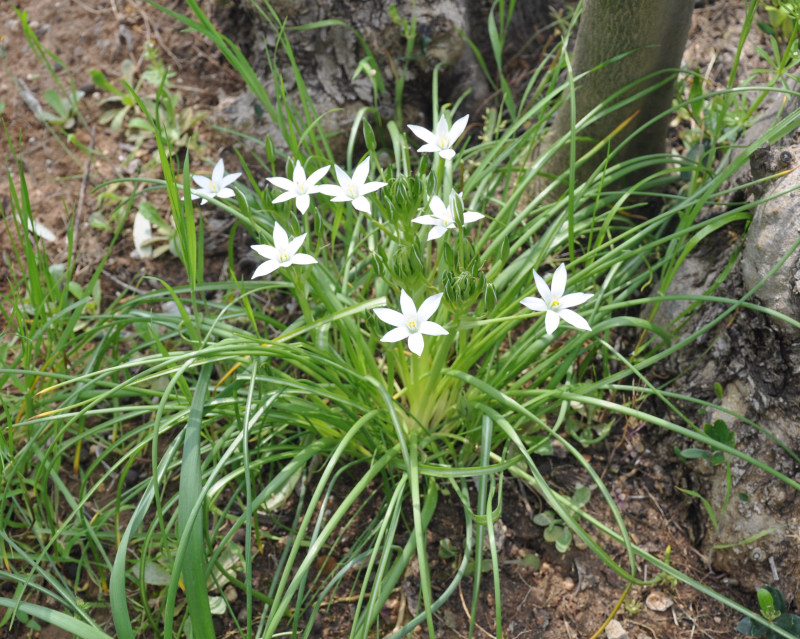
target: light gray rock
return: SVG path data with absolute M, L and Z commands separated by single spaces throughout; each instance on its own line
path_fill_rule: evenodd
M 800 160 L 800 144 L 782 149 L 759 149 L 751 158 L 751 169 L 754 178 L 759 179 L 775 173 L 778 177 L 755 191 L 764 201 L 756 206 L 743 251 L 742 262 L 743 283 L 746 290 L 756 287 L 766 278 L 755 294 L 762 305 L 796 320 L 800 320 L 800 249 L 794 248 L 800 236 L 800 170 L 792 170 Z M 800 329 L 785 322 L 779 322 L 778 327 L 793 337 L 800 336 Z M 767 277 L 770 272 L 780 261 L 784 261 L 776 272 Z
M 609 622 L 606 628 L 605 633 L 607 639 L 628 639 L 628 634 L 620 622 L 614 619 Z

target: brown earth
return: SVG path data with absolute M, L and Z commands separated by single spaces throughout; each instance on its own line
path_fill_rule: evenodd
M 67 231 L 73 233 L 78 282 L 86 280 L 109 249 L 113 234 L 93 227 L 89 222 L 93 213 L 110 218 L 108 180 L 136 176 L 160 177 L 154 143 L 147 141 L 133 153 L 131 140 L 97 123 L 103 111 L 100 100 L 108 96 L 92 85 L 89 69 L 100 69 L 115 84 L 124 60 L 130 60 L 138 71 L 146 69 L 145 44 L 154 43 L 161 60 L 177 73 L 173 81 L 182 106 L 211 112 L 222 99 L 241 91 L 241 82 L 212 46 L 142 0 L 23 0 L 16 5 L 27 13 L 30 27 L 46 50 L 51 51 L 52 76 L 24 36 L 20 18 L 9 4 L 0 5 L 0 45 L 4 53 L 4 73 L 0 78 L 0 101 L 6 102 L 2 116 L 9 135 L 0 141 L 14 184 L 19 188 L 17 161 L 23 164 L 34 218 L 54 232 L 57 240 L 43 244 L 52 263 L 68 260 Z M 624 582 L 604 567 L 590 551 L 574 548 L 563 555 L 543 540 L 541 529 L 531 521 L 542 505 L 526 486 L 509 479 L 505 482 L 502 517 L 496 528 L 504 537 L 501 555 L 504 636 L 551 639 L 593 636 L 624 591 Z M 723 575 L 711 574 L 694 544 L 702 515 L 695 502 L 674 490 L 671 470 L 679 460 L 655 460 L 648 447 L 648 432 L 634 424 L 616 424 L 607 440 L 586 452 L 621 507 L 634 540 L 660 558 L 670 547 L 673 566 L 733 599 L 752 607 L 755 595 L 737 591 Z M 616 617 L 634 638 L 734 637 L 738 615 L 687 587 L 662 583 L 657 589 L 634 588 Z M 688 67 L 702 69 L 713 83 L 726 84 L 745 11 L 736 0 L 721 0 L 696 11 L 685 59 Z M 151 274 L 174 284 L 183 282 L 183 266 L 169 253 L 153 261 L 132 257 L 131 213 L 105 265 L 101 281 L 104 301 L 129 290 L 157 288 L 158 284 L 142 277 Z M 91 160 L 56 127 L 45 128 L 23 99 L 18 80 L 44 105 L 44 90 L 58 88 L 54 77 L 86 92 L 73 133 L 80 144 L 94 150 Z M 458 502 L 442 501 L 428 533 L 433 574 L 443 578 L 434 595 L 448 584 L 459 559 L 435 552 L 446 538 L 458 549 L 465 535 Z M 228 172 L 240 170 L 227 140 L 202 121 L 198 126 L 199 148 L 192 153 L 192 171 L 207 172 L 219 156 L 225 158 Z M 465 579 L 461 591 L 436 614 L 438 637 L 466 637 L 471 581 Z M 347 636 L 352 603 L 341 593 L 334 593 L 317 635 L 334 638 Z M 226 278 L 226 221 L 204 210 L 210 232 L 207 246 L 223 246 L 221 251 L 209 256 L 208 278 Z M 24 269 L 16 260 L 8 233 L 0 233 L 0 293 L 7 294 L 14 282 L 24 281 Z M 557 486 L 571 493 L 580 477 L 573 462 L 551 458 L 540 460 L 546 476 Z M 484 604 L 479 611 L 477 636 L 495 636 L 491 581 L 487 574 L 483 581 Z M 409 574 L 410 587 L 399 588 L 385 619 L 388 632 L 408 611 L 414 576 Z M 36 634 L 16 626 L 13 633 L 0 628 L 0 637 L 37 636 L 53 639 L 64 635 L 51 626 Z M 653 611 L 643 602 L 656 589 L 675 603 L 665 611 Z M 739 77 L 759 64 L 752 42 L 746 44 Z M 267 556 L 258 556 L 252 571 L 262 582 L 270 579 L 271 563 Z M 165 215 L 167 203 L 162 191 L 153 191 L 146 197 Z M 597 495 L 586 508 L 602 520 L 608 519 Z M 526 566 L 521 559 L 534 553 L 543 559 L 538 571 Z M 9 210 L 9 186 L 2 180 L 0 194 L 4 212 Z M 117 187 L 116 196 L 127 196 L 133 191 L 130 183 Z M 218 636 L 231 636 L 233 625 L 224 621 Z M 608 547 L 614 559 L 624 561 L 619 548 Z M 183 11 L 183 2 L 168 2 L 174 10 Z

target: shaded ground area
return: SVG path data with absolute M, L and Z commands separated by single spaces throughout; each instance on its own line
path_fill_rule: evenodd
M 48 57 L 52 75 L 25 36 L 21 19 L 7 3 L 0 7 L 6 73 L 0 77 L 0 98 L 6 103 L 3 116 L 12 146 L 24 168 L 34 217 L 57 237 L 44 245 L 52 263 L 68 261 L 67 234 L 73 233 L 78 282 L 86 280 L 106 254 L 118 223 L 122 233 L 103 269 L 102 294 L 106 302 L 117 295 L 160 287 L 148 275 L 176 284 L 183 282 L 183 266 L 168 253 L 153 261 L 132 256 L 131 215 L 114 211 L 132 193 L 133 185 L 100 186 L 115 178 L 159 177 L 155 144 L 150 140 L 137 141 L 134 130 L 113 131 L 99 120 L 109 107 L 101 101 L 110 96 L 93 85 L 88 71 L 98 68 L 116 86 L 128 60 L 136 79 L 153 66 L 145 47 L 151 42 L 159 60 L 177 74 L 170 80 L 180 108 L 211 112 L 224 98 L 241 91 L 241 83 L 215 49 L 142 1 L 70 0 L 26 0 L 16 5 L 28 13 L 29 27 L 43 47 L 58 57 Z M 507 637 L 567 638 L 592 636 L 611 612 L 625 585 L 588 550 L 575 547 L 563 554 L 543 540 L 542 529 L 532 521 L 542 506 L 524 484 L 508 479 L 504 485 L 502 517 L 495 530 L 501 545 L 503 621 Z M 617 424 L 603 444 L 586 451 L 623 512 L 635 542 L 661 559 L 670 547 L 672 564 L 701 582 L 751 607 L 755 596 L 732 589 L 723 576 L 711 574 L 695 546 L 698 518 L 696 504 L 674 490 L 671 468 L 678 460 L 656 460 L 649 449 L 648 432 L 632 424 Z M 653 588 L 634 588 L 616 617 L 634 638 L 731 637 L 739 616 L 690 589 L 664 582 Z M 713 82 L 726 83 L 744 14 L 741 4 L 732 0 L 697 9 L 686 55 L 687 66 L 702 69 Z M 461 557 L 446 548 L 462 548 L 464 536 L 461 506 L 455 499 L 441 502 L 429 531 L 432 571 L 442 581 L 435 586 L 435 596 L 447 586 Z M 68 131 L 91 155 L 64 141 L 65 135 L 55 123 L 48 130 L 35 115 L 31 95 L 47 110 L 46 89 L 66 93 L 71 84 L 83 92 L 75 125 Z M 240 170 L 227 140 L 211 128 L 211 114 L 196 126 L 198 145 L 191 153 L 193 171 L 208 173 L 216 157 L 224 157 L 229 171 Z M 206 211 L 208 280 L 227 278 L 227 241 L 230 222 Z M 469 579 L 436 616 L 440 637 L 466 636 L 472 584 Z M 344 592 L 332 593 L 315 636 L 347 637 L 353 602 Z M 415 610 L 415 573 L 411 567 L 381 618 L 386 632 L 408 620 Z M 542 458 L 543 473 L 557 486 L 570 494 L 578 483 L 589 484 L 570 459 Z M 17 263 L 7 233 L 0 233 L 0 293 L 6 293 L 18 277 L 24 282 L 24 266 Z M 492 584 L 487 572 L 482 587 L 484 598 L 477 621 L 480 636 L 495 636 Z M 270 580 L 275 565 L 267 547 L 252 569 L 260 588 Z M 48 626 L 38 633 L 16 626 L 13 632 L 0 628 L 0 637 L 61 637 L 60 631 Z M 146 193 L 147 200 L 165 217 L 168 208 L 163 192 L 157 190 Z M 747 43 L 740 74 L 758 63 L 752 43 Z M 597 494 L 586 509 L 604 522 L 609 519 Z M 5 137 L 0 143 L 15 183 L 19 176 Z M 3 210 L 8 210 L 10 194 L 6 181 L 0 183 Z M 233 636 L 234 626 L 222 620 L 217 636 Z M 626 561 L 619 546 L 607 550 L 623 567 Z M 529 557 L 541 558 L 538 569 L 528 565 Z M 10 585 L 0 583 L 0 593 L 11 596 Z M 245 252 L 248 243 L 243 236 L 235 244 Z M 182 11 L 181 1 L 168 5 Z

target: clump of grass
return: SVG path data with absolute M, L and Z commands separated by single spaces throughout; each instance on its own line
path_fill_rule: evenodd
M 187 285 L 119 298 L 99 312 L 88 312 L 91 297 L 76 299 L 53 278 L 48 258 L 25 229 L 31 214 L 21 165 L 6 219 L 29 274 L 8 302 L 3 405 L 7 428 L 0 445 L 3 467 L 0 551 L 15 597 L 0 599 L 20 624 L 45 620 L 83 637 L 104 637 L 110 609 L 115 636 L 215 636 L 213 615 L 226 613 L 246 637 L 307 636 L 331 594 L 347 586 L 355 596 L 351 637 L 386 636 L 379 613 L 414 557 L 420 570 L 420 612 L 391 636 L 403 636 L 421 624 L 434 637 L 434 615 L 467 576 L 473 577 L 471 620 L 475 620 L 483 566 L 490 564 L 498 637 L 502 631 L 499 561 L 494 533 L 504 476 L 520 478 L 541 496 L 563 533 L 580 539 L 629 584 L 641 585 L 640 560 L 752 617 L 748 611 L 632 543 L 618 507 L 580 447 L 609 433 L 608 423 L 628 417 L 679 432 L 711 448 L 755 463 L 797 489 L 796 483 L 688 423 L 672 423 L 640 410 L 629 397 L 653 396 L 671 405 L 671 397 L 648 381 L 646 370 L 700 334 L 673 345 L 669 332 L 639 315 L 642 305 L 660 302 L 677 265 L 712 231 L 750 216 L 746 204 L 701 223 L 696 218 L 747 158 L 725 149 L 714 175 L 690 159 L 680 167 L 703 178 L 665 198 L 662 211 L 644 220 L 632 213 L 655 184 L 676 179 L 671 168 L 623 192 L 607 186 L 647 166 L 663 165 L 663 157 L 603 165 L 565 198 L 530 191 L 555 149 L 534 155 L 545 136 L 547 122 L 574 85 L 560 82 L 565 49 L 552 51 L 517 99 L 503 81 L 502 125 L 490 118 L 452 158 L 413 153 L 405 122 L 380 122 L 388 137 L 381 141 L 365 117 L 354 123 L 351 140 L 363 139 L 364 157 L 333 158 L 298 69 L 295 78 L 303 103 L 296 110 L 282 93 L 272 103 L 236 46 L 216 31 L 193 0 L 194 20 L 167 11 L 217 44 L 285 134 L 286 154 L 260 165 L 273 178 L 341 163 L 348 174 L 366 159 L 384 187 L 368 194 L 368 208 L 313 192 L 304 216 L 246 164 L 232 199 L 208 196 L 193 203 L 188 158 L 181 168 L 173 159 L 168 132 L 152 119 L 164 178 L 154 185 L 167 191 L 175 227 L 175 247 L 187 270 Z M 216 206 L 232 214 L 260 245 L 278 245 L 277 224 L 293 238 L 305 234 L 301 251 L 316 261 L 277 268 L 265 279 L 208 283 L 204 277 L 203 226 L 195 206 Z M 451 580 L 435 596 L 425 533 L 445 489 L 462 501 L 465 536 Z M 568 262 L 568 291 L 593 293 L 579 309 L 591 330 L 562 325 L 554 332 L 520 300 L 539 295 L 531 270 L 543 275 Z M 442 293 L 434 319 L 448 334 L 425 335 L 421 356 L 383 338 L 389 329 L 374 309 L 398 308 L 403 291 L 416 302 Z M 605 504 L 603 513 L 550 486 L 534 461 L 556 442 L 571 454 Z M 435 241 L 414 219 L 430 212 L 433 196 L 453 205 L 453 226 Z M 262 588 L 253 585 L 254 548 L 280 548 L 273 578 Z M 643 338 L 633 353 L 620 353 L 613 345 L 614 330 L 641 329 Z M 281 509 L 293 519 L 286 530 L 261 530 L 258 517 Z M 220 593 L 228 583 L 245 594 L 243 623 Z M 441 105 L 434 89 L 434 120 L 456 121 L 459 105 Z M 797 122 L 795 113 L 773 126 L 766 137 L 778 136 Z M 717 323 L 747 302 L 713 298 L 727 306 Z M 623 550 L 621 564 L 605 549 L 610 541 Z M 28 601 L 45 594 L 57 602 L 48 608 Z M 480 211 L 485 217 L 466 226 L 464 211 Z M 274 308 L 297 303 L 297 312 L 275 313 Z M 289 43 L 280 29 L 279 46 L 291 56 Z M 358 516 L 361 508 L 374 510 L 368 523 Z M 393 159 L 385 168 L 378 159 L 383 151 Z M 694 96 L 682 106 L 692 109 L 702 97 Z M 502 33 L 495 33 L 494 48 L 502 50 Z M 571 144 L 579 130 L 558 143 Z M 614 111 L 602 105 L 598 117 Z

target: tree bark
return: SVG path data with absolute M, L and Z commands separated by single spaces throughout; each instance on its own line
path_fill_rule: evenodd
M 680 64 L 688 35 L 694 0 L 586 0 L 580 21 L 572 66 L 574 75 L 588 73 L 579 83 L 575 95 L 575 122 L 579 121 L 602 103 L 611 101 L 614 94 L 649 75 L 654 75 L 613 99 L 613 103 L 619 103 L 646 88 L 658 86 L 644 96 L 581 128 L 577 133 L 580 138 L 577 145 L 577 159 L 605 139 L 628 118 L 632 118 L 611 142 L 612 149 L 641 126 L 650 123 L 633 139 L 618 148 L 614 163 L 646 155 L 664 153 L 668 113 L 674 93 L 674 78 L 665 82 Z M 551 140 L 555 140 L 571 131 L 571 106 L 567 101 L 557 114 Z M 557 154 L 547 168 L 547 172 L 559 176 L 569 167 L 570 156 L 568 146 Z M 578 169 L 577 183 L 585 182 L 604 157 L 599 154 Z M 641 178 L 639 173 L 628 182 Z

